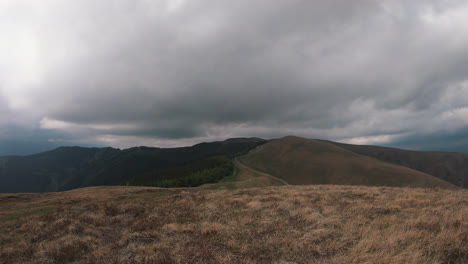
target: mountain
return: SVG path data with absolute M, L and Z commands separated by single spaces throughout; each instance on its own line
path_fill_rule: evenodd
M 368 156 L 383 161 L 403 166 L 417 170 L 434 176 L 461 187 L 468 188 L 468 154 L 464 153 L 445 152 L 425 151 L 415 151 L 407 150 L 385 147 L 347 144 L 332 142 L 330 142 L 340 147 L 361 155 Z
M 222 186 L 233 188 L 289 184 L 327 184 L 350 185 L 426 187 L 455 187 L 451 184 L 467 187 L 466 178 L 468 167 L 468 154 L 437 152 L 419 152 L 371 146 L 358 146 L 290 136 L 268 141 L 257 138 L 239 138 L 222 141 L 198 144 L 190 147 L 168 148 L 136 147 L 124 150 L 109 148 L 62 147 L 50 151 L 28 156 L 12 156 L 0 157 L 0 192 L 44 192 L 68 190 L 89 186 L 116 185 L 132 185 L 166 187 L 193 187 L 222 180 Z
M 455 188 L 452 184 L 425 173 L 414 170 L 409 168 L 388 163 L 369 157 L 360 155 L 337 146 L 328 142 L 313 140 L 291 136 L 273 140 L 256 148 L 246 155 L 239 158 L 240 163 L 256 170 L 268 173 L 282 179 L 288 183 L 297 185 L 308 184 L 327 184 L 350 185 L 423 187 L 432 187 Z
M 223 177 L 231 175 L 233 170 L 232 159 L 247 152 L 266 141 L 258 138 L 237 138 L 223 141 L 197 144 L 191 147 L 165 148 L 136 147 L 124 150 L 109 148 L 61 147 L 50 151 L 28 156 L 14 156 L 0 157 L 0 192 L 43 192 L 68 190 L 81 187 L 103 185 L 143 185 L 167 187 L 196 186 L 206 183 L 217 182 Z

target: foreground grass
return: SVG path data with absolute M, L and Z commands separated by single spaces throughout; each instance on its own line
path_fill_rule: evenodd
M 0 195 L 0 263 L 468 263 L 468 192 L 464 190 L 452 191 L 448 190 L 349 186 L 283 186 L 232 190 L 211 190 L 195 191 L 124 187 L 90 188 L 53 194 Z

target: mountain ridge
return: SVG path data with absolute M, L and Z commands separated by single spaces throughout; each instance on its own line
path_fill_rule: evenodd
M 366 175 L 378 175 L 379 171 L 386 175 L 407 173 L 416 178 L 422 179 L 432 175 L 445 181 L 466 188 L 465 182 L 459 179 L 465 170 L 444 169 L 447 163 L 454 162 L 463 168 L 468 162 L 468 153 L 464 164 L 465 153 L 422 152 L 374 146 L 364 146 L 344 144 L 325 140 L 315 140 L 292 136 L 276 139 L 266 140 L 259 138 L 232 138 L 221 141 L 199 143 L 189 147 L 165 148 L 139 146 L 125 149 L 70 146 L 63 146 L 46 152 L 25 156 L 0 156 L 0 192 L 41 192 L 69 190 L 82 187 L 106 185 L 132 185 L 166 187 L 193 187 L 208 183 L 214 183 L 231 175 L 235 169 L 234 158 L 239 156 L 239 162 L 253 169 L 281 178 L 274 170 L 297 168 L 312 163 L 316 164 L 308 169 L 322 180 L 313 181 L 309 180 L 303 184 L 347 184 L 378 185 L 379 181 L 373 182 L 376 178 L 366 178 Z M 279 148 L 277 152 L 272 152 L 270 156 L 279 155 L 295 157 L 286 165 L 279 162 L 270 164 L 269 171 L 256 164 L 245 162 L 245 157 L 281 140 L 288 141 L 290 152 L 284 152 L 285 148 Z M 313 142 L 313 151 L 308 154 L 334 154 L 328 157 L 316 155 L 316 159 L 303 160 L 296 152 L 305 143 L 300 141 Z M 390 186 L 407 186 L 410 182 L 403 176 L 400 183 L 392 182 L 388 179 L 380 179 Z M 248 175 L 258 177 L 257 174 L 244 173 L 241 178 L 245 180 Z M 346 173 L 356 178 L 354 182 L 345 177 Z M 415 166 L 414 156 L 428 156 L 424 159 L 418 158 Z M 438 154 L 439 163 L 432 162 Z M 400 153 L 394 157 L 388 153 Z M 300 180 L 291 182 L 301 184 Z M 434 167 L 426 170 L 425 166 Z M 305 174 L 301 171 L 298 175 Z
M 37 192 L 60 191 L 89 186 L 108 185 L 145 185 L 165 187 L 180 187 L 185 185 L 190 186 L 216 181 L 230 174 L 233 168 L 230 160 L 236 156 L 243 154 L 259 144 L 264 144 L 265 140 L 253 138 L 239 138 L 232 140 L 197 144 L 190 147 L 168 148 L 136 147 L 126 149 L 102 148 L 60 147 L 50 151 L 27 156 L 14 156 L 0 157 L 0 192 Z

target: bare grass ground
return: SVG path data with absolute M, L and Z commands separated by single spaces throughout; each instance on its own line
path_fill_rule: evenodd
M 16 194 L 0 195 L 0 263 L 468 263 L 468 191 L 462 190 L 319 185 L 315 186 L 287 186 L 230 190 L 203 190 L 195 191 L 129 187 L 103 187 L 87 188 L 63 193 L 41 194 Z

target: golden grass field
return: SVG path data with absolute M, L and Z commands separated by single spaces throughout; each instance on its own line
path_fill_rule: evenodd
M 0 263 L 468 263 L 468 191 L 462 190 L 350 186 L 317 185 L 313 186 L 280 186 L 231 190 L 221 188 L 216 190 L 190 189 L 167 189 L 136 187 L 94 187 L 59 193 L 37 194 L 0 194 Z

